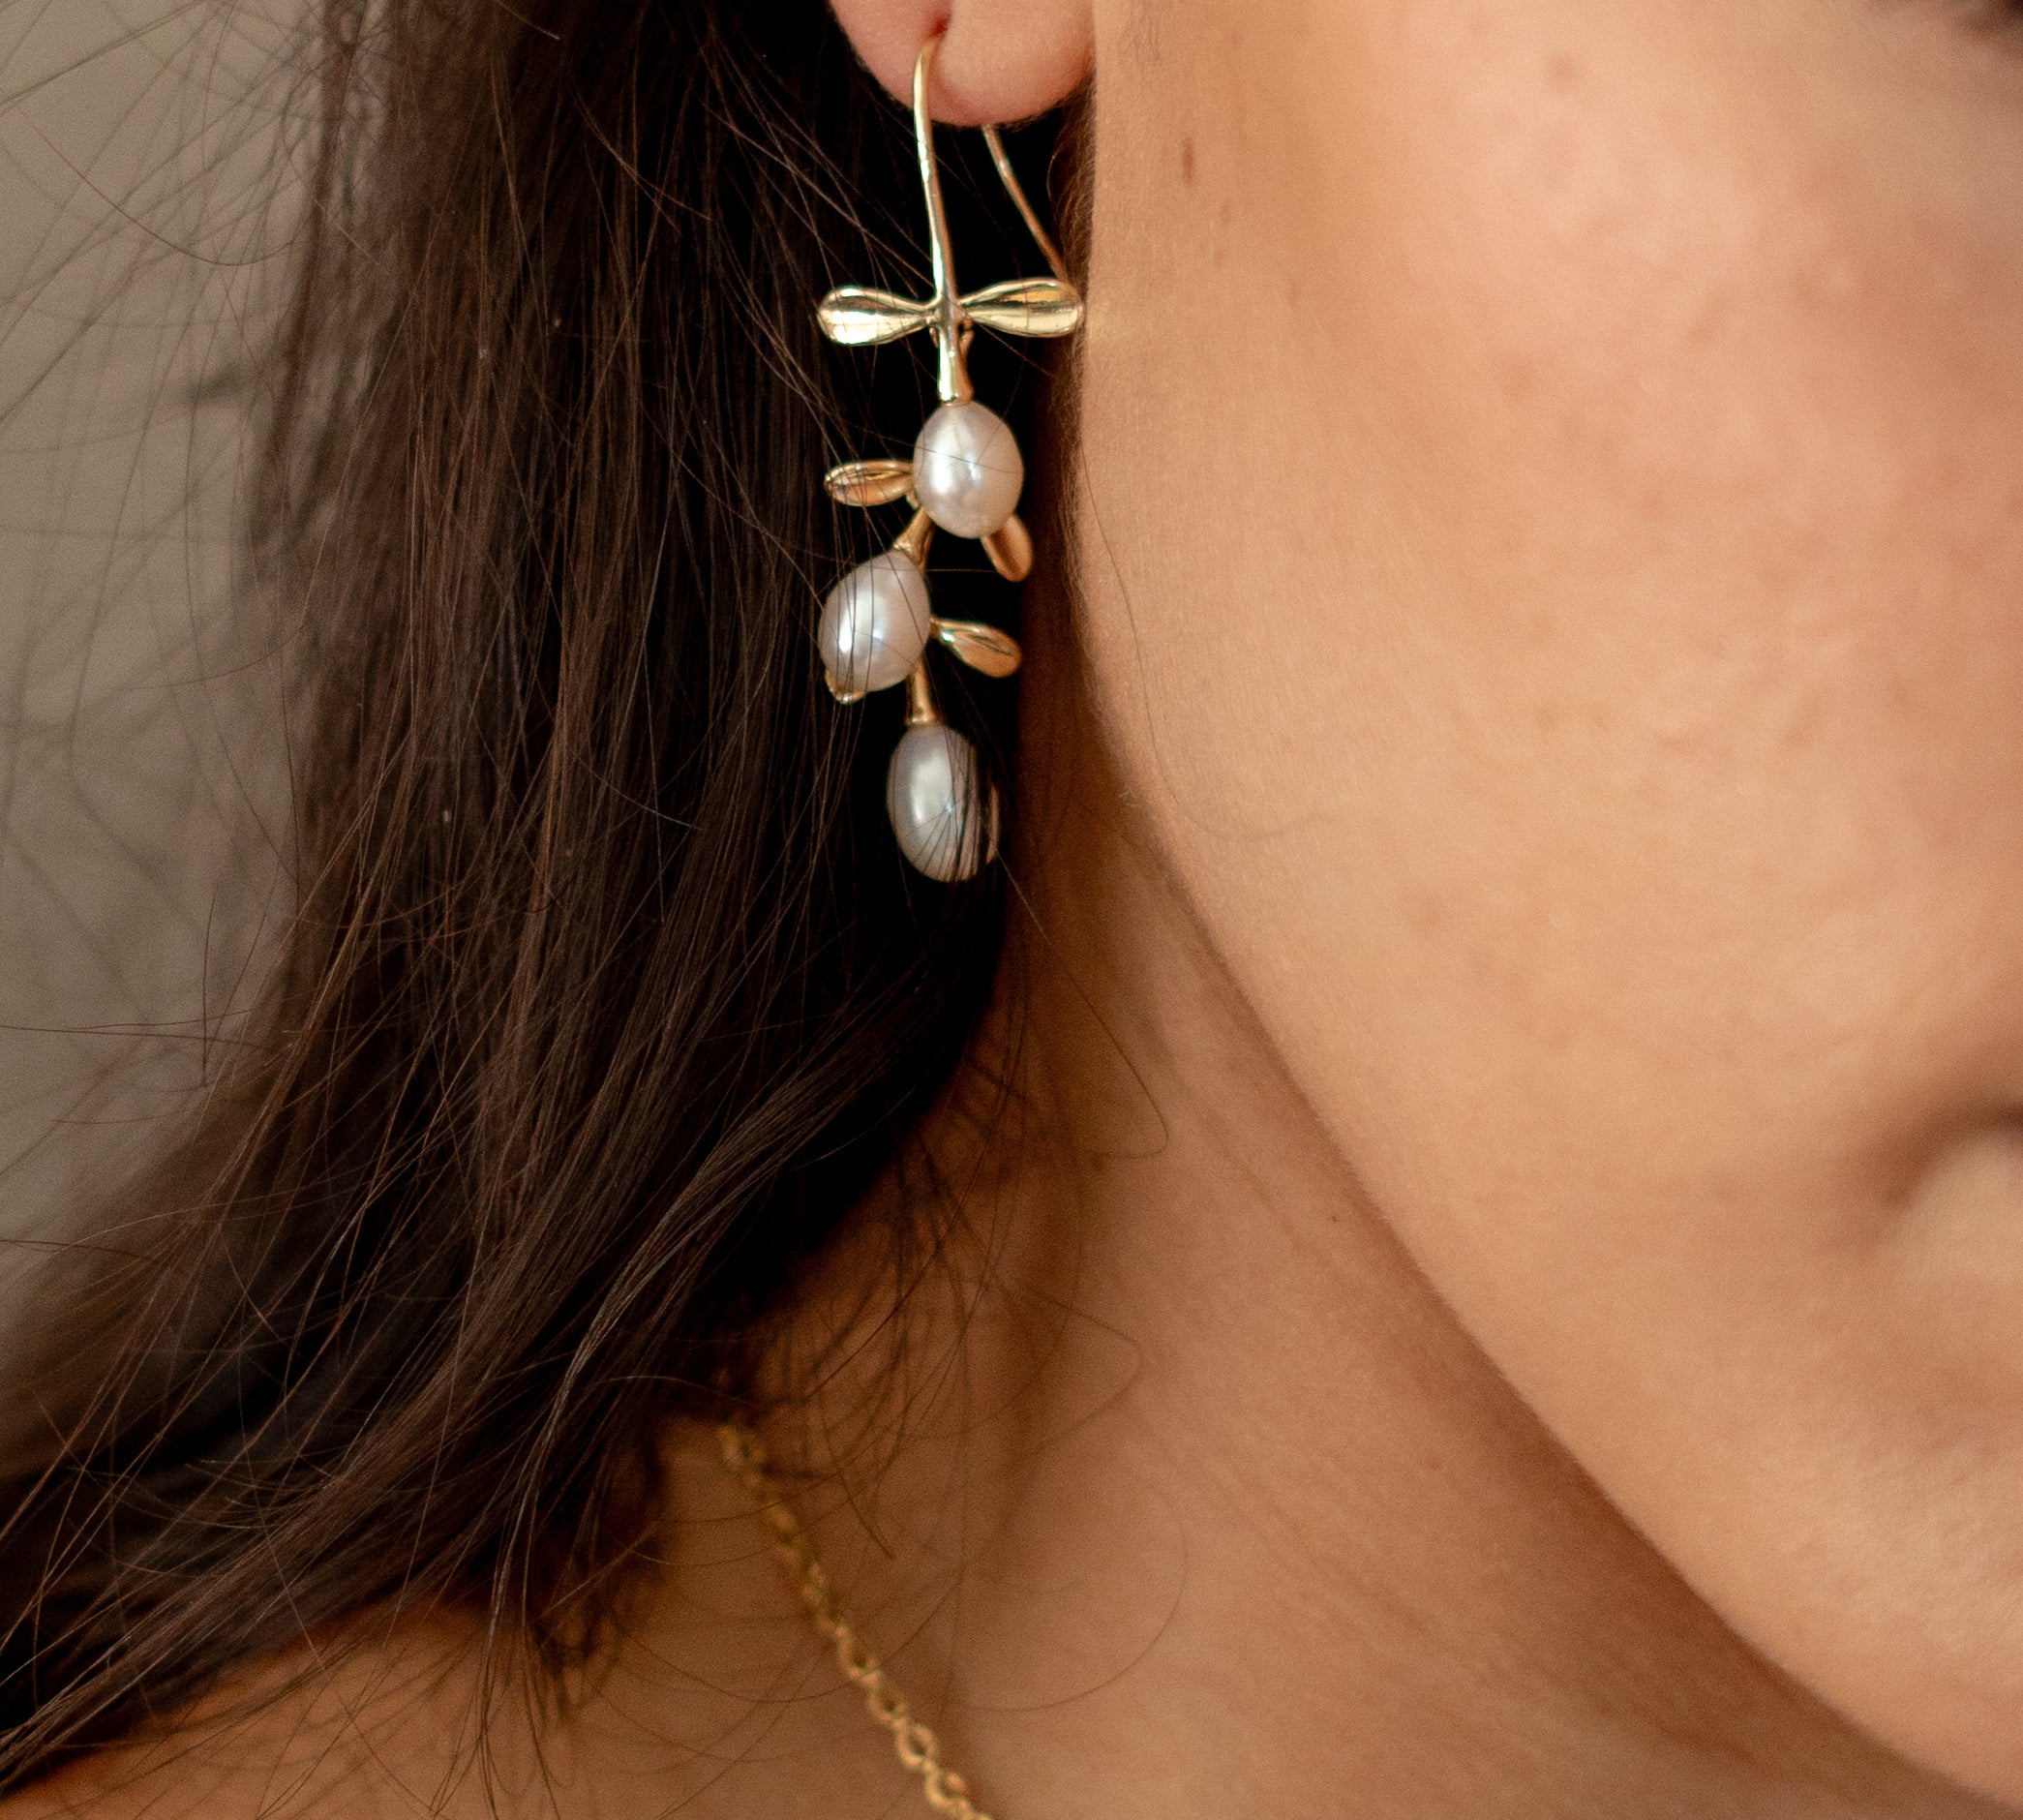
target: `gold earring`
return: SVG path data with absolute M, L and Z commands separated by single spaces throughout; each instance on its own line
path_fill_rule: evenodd
M 924 564 L 935 529 L 980 540 L 997 570 L 1010 581 L 1022 582 L 1033 564 L 1032 539 L 1015 512 L 1025 476 L 1022 457 L 1010 427 L 975 398 L 965 359 L 977 326 L 1019 336 L 1060 337 L 1080 326 L 1084 304 L 1016 178 L 995 127 L 981 129 L 1004 186 L 1052 270 L 1052 277 L 1008 281 L 966 295 L 958 293 L 935 152 L 928 91 L 940 35 L 922 45 L 913 78 L 913 113 L 928 223 L 933 296 L 921 302 L 856 285 L 835 288 L 819 304 L 818 317 L 828 338 L 844 346 L 878 346 L 924 329 L 936 343 L 939 406 L 921 430 L 911 460 L 863 460 L 838 466 L 826 476 L 827 491 L 839 502 L 870 508 L 905 500 L 913 518 L 889 550 L 845 575 L 827 596 L 817 635 L 830 691 L 843 704 L 904 682 L 908 688 L 907 728 L 889 766 L 887 801 L 897 841 L 912 865 L 940 883 L 965 881 L 997 854 L 998 804 L 995 789 L 983 796 L 975 747 L 942 720 L 929 685 L 924 653 L 933 641 L 985 676 L 1010 677 L 1021 664 L 1021 650 L 1011 636 L 987 624 L 940 619 L 932 611 Z

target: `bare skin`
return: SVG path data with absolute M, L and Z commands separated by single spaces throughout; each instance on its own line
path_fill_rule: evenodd
M 1040 647 L 1025 692 L 1029 1003 L 1007 995 L 1027 1141 L 973 1155 L 959 1106 L 930 1134 L 966 1196 L 969 1230 L 914 1303 L 906 1443 L 822 1457 L 805 1437 L 858 1433 L 866 1394 L 848 1371 L 779 1445 L 816 1469 L 806 1508 L 859 1612 L 999 1815 L 1938 1816 L 2023 1812 L 2023 31 L 1950 0 L 838 0 L 866 60 L 894 88 L 939 23 L 947 118 L 1018 118 L 1094 76 L 1095 216 L 1076 496 L 1074 639 Z M 817 1653 L 705 1445 L 681 1443 L 671 1551 L 619 1662 L 534 1769 L 526 1727 L 498 1729 L 503 1810 L 591 1814 L 900 1813 L 919 1799 Z M 468 1641 L 452 1635 L 356 1660 L 342 1711 L 287 1701 L 228 1744 L 191 1731 L 169 1770 L 137 1756 L 29 1798 L 13 1812 L 264 1812 L 286 1744 L 321 1772 L 289 1799 L 320 1813 L 483 1809 L 448 1741 L 468 1697 Z M 854 1306 L 846 1258 L 805 1318 Z
M 875 1336 L 774 1448 L 813 1470 L 801 1507 L 859 1621 L 998 1817 L 1034 1813 L 1592 1816 L 1965 1819 L 2018 1811 L 1951 1787 L 1864 1737 L 1746 1647 L 1626 1524 L 1489 1364 L 1394 1238 L 1181 907 L 1113 777 L 1053 823 L 1042 910 L 1048 947 L 1018 1014 L 1034 1118 L 1010 1122 L 1027 1141 L 979 1158 L 952 1112 L 937 1146 L 967 1187 L 976 1230 L 916 1297 L 898 1390 L 884 1381 L 890 1351 Z M 18 1801 L 9 1813 L 180 1816 L 475 1814 L 871 1816 L 915 1811 L 920 1797 L 807 1627 L 707 1436 L 676 1438 L 669 1557 L 633 1619 L 631 1641 L 569 1721 L 535 1735 L 510 1706 L 493 1719 L 486 1769 L 472 1756 L 475 1639 L 455 1629 L 372 1641 L 334 1677 L 240 1719 L 202 1722 Z M 803 1344 L 819 1347 L 888 1286 L 846 1257 L 802 1318 Z

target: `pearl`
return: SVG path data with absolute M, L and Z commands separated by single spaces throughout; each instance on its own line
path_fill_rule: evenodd
M 887 804 L 898 843 L 907 861 L 929 877 L 945 884 L 967 880 L 979 870 L 990 847 L 988 813 L 980 785 L 976 751 L 966 737 L 944 725 L 910 727 L 896 746 L 889 767 Z
M 828 594 L 817 633 L 821 655 L 830 676 L 851 695 L 885 689 L 903 682 L 917 665 L 931 634 L 931 608 L 926 578 L 913 558 L 895 550 L 876 557 L 846 574 Z
M 1019 502 L 1024 474 L 1022 456 L 1010 427 L 985 406 L 970 401 L 944 405 L 927 419 L 915 444 L 913 473 L 916 494 L 934 524 L 954 534 L 976 539 L 1001 530 Z

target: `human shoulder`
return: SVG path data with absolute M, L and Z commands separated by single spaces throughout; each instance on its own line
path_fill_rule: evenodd
M 173 1726 L 93 1754 L 0 1801 L 0 1820 L 292 1820 L 315 1813 L 318 1820 L 475 1820 L 500 1811 L 486 1793 L 487 1775 L 478 1774 L 475 1658 L 445 1636 L 416 1632 L 347 1648 L 335 1660 L 306 1647 L 288 1659 L 237 1679 Z
M 740 1820 L 885 1811 L 908 1787 L 884 1733 L 865 1719 L 860 1696 L 838 1676 L 781 1576 L 740 1490 L 699 1446 L 673 1463 L 674 1501 L 683 1515 L 619 1628 L 612 1650 L 577 1684 L 562 1688 L 488 1664 L 478 1620 L 366 1630 L 248 1675 L 160 1733 L 99 1754 L 0 1802 L 0 1820 Z

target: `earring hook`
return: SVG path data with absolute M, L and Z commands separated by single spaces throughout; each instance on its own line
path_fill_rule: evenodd
M 981 130 L 1002 182 L 1011 199 L 1057 280 L 1066 287 L 1072 285 L 1062 254 L 1040 221 L 1013 169 L 997 126 L 985 125 Z
M 938 349 L 938 394 L 945 403 L 965 402 L 975 396 L 966 366 L 967 317 L 961 306 L 953 266 L 952 248 L 940 181 L 929 95 L 932 74 L 944 34 L 937 32 L 923 43 L 917 58 L 913 85 L 913 108 L 919 164 L 927 206 L 931 273 L 934 286 L 930 330 Z
M 940 181 L 929 95 L 933 72 L 945 34 L 938 32 L 924 41 L 917 57 L 912 97 L 918 158 L 926 203 L 934 293 L 928 324 L 939 352 L 938 392 L 944 403 L 964 402 L 974 396 L 965 362 L 973 329 L 972 318 L 961 297 L 954 271 L 951 241 Z M 1073 288 L 1061 252 L 1041 222 L 1014 170 L 997 126 L 987 124 L 981 129 L 995 168 L 1012 202 L 1059 284 L 1072 295 Z

